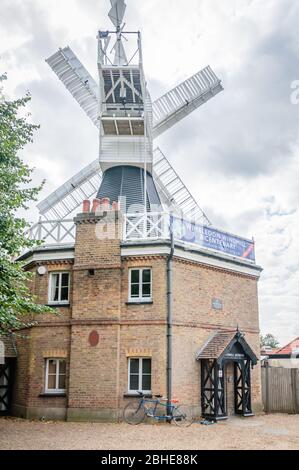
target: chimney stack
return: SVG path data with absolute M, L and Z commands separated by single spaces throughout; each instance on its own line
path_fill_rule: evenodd
M 101 202 L 99 199 L 95 199 L 94 198 L 92 207 L 91 212 L 94 213 L 98 212 Z
M 103 211 L 109 211 L 110 209 L 110 199 L 108 198 L 103 198 L 101 201 L 101 207 Z
M 120 210 L 120 206 L 118 202 L 114 201 L 113 201 L 112 205 L 109 198 L 97 199 L 97 198 L 93 200 L 92 205 L 90 200 L 85 200 L 83 202 L 83 213 L 94 213 L 101 212 L 118 211 Z
M 83 203 L 83 213 L 89 213 L 90 211 L 91 204 L 89 200 L 84 200 Z

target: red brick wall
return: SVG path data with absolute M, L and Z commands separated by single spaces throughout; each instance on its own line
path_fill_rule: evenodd
M 258 331 L 259 327 L 257 287 L 257 280 L 248 276 L 241 275 L 199 265 L 176 261 L 174 264 L 174 322 L 188 322 L 232 329 L 236 329 L 238 324 L 241 329 Z M 213 310 L 212 303 L 213 298 L 221 299 L 223 303 L 223 310 Z

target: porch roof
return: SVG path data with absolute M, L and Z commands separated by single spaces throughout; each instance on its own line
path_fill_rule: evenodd
M 220 365 L 224 359 L 242 359 L 242 356 L 250 359 L 254 365 L 257 364 L 258 359 L 245 339 L 243 334 L 238 330 L 237 331 L 215 332 L 197 352 L 196 357 L 197 360 L 208 359 L 212 359 L 216 360 Z
M 196 356 L 198 360 L 201 359 L 218 359 L 218 358 L 233 338 L 235 336 L 235 332 L 215 332 L 202 346 L 197 352 Z

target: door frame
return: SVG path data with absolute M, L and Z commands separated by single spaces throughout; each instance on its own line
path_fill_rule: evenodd
M 243 417 L 253 416 L 252 407 L 252 403 L 251 396 L 252 398 L 251 381 L 251 364 L 250 360 L 246 359 L 239 362 L 235 360 L 234 369 L 234 390 L 235 414 L 245 416 Z
M 7 416 L 11 414 L 12 397 L 14 378 L 15 368 L 15 364 L 16 360 L 13 358 L 6 358 L 4 364 L 0 364 L 0 377 L 5 376 L 7 380 L 7 384 L 0 386 L 1 390 L 4 390 L 4 397 L 0 396 L 0 405 L 4 404 L 6 407 L 5 411 L 0 409 L 0 416 Z M 7 375 L 7 371 L 9 371 L 8 373 Z
M 228 359 L 223 361 L 224 387 L 224 404 L 226 413 L 228 413 L 228 405 L 227 398 L 228 400 L 227 384 L 228 386 L 227 366 L 231 363 L 233 364 L 233 368 L 234 410 L 234 414 L 237 415 L 246 417 L 253 416 L 251 398 L 251 363 L 250 359 L 246 358 L 247 359 Z

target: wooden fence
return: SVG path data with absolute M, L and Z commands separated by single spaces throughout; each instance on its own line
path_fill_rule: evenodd
M 262 393 L 264 408 L 266 413 L 277 412 L 294 414 L 299 413 L 299 369 L 291 369 L 276 367 L 262 367 Z

